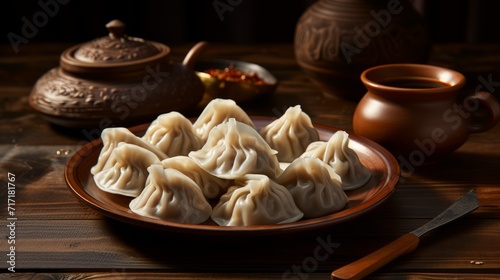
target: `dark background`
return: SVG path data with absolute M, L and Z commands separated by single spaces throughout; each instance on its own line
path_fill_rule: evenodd
M 49 2 L 58 3 L 58 11 L 48 18 L 47 24 L 38 29 L 35 36 L 28 38 L 30 42 L 50 41 L 67 42 L 83 42 L 108 34 L 104 25 L 112 19 L 120 19 L 127 24 L 126 34 L 173 45 L 196 42 L 202 40 L 213 42 L 252 43 L 269 43 L 292 42 L 296 23 L 303 12 L 315 0 L 169 0 L 165 1 L 143 0 L 106 1 L 86 0 L 44 0 L 24 1 L 2 0 L 1 16 L 3 23 L 1 25 L 2 43 L 10 44 L 7 35 L 11 32 L 22 36 L 23 16 L 31 22 L 34 15 L 42 9 L 38 2 L 48 3 Z M 498 20 L 500 8 L 500 1 L 482 0 L 412 0 L 412 4 L 423 14 L 429 25 L 429 33 L 433 42 L 438 43 L 470 42 L 475 43 L 493 43 L 500 42 L 500 30 Z M 222 21 L 213 6 L 216 1 L 224 3 L 237 3 L 232 10 L 224 12 Z M 22 43 L 18 48 L 22 50 Z M 56 1 L 67 2 L 63 4 Z

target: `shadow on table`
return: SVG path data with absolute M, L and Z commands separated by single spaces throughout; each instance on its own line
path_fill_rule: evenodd
M 446 183 L 475 184 L 499 184 L 500 174 L 494 170 L 500 160 L 500 156 L 492 154 L 480 154 L 472 152 L 458 150 L 454 152 L 439 162 L 434 164 L 422 166 L 416 166 L 412 174 L 403 174 L 405 180 L 416 182 L 420 181 L 433 182 L 437 184 L 441 182 Z
M 148 260 L 160 269 L 187 271 L 229 271 L 241 273 L 252 271 L 268 271 L 276 273 L 285 273 L 294 264 L 300 265 L 306 258 L 314 258 L 314 250 L 321 250 L 321 256 L 329 256 L 335 254 L 336 248 L 340 246 L 335 236 L 319 231 L 294 234 L 262 236 L 225 236 L 195 235 L 176 233 L 139 227 L 109 219 L 107 223 L 110 231 L 114 233 L 119 240 L 140 254 L 134 257 L 144 258 Z M 327 270 L 331 268 L 324 258 L 323 262 L 317 261 L 318 269 L 324 264 Z

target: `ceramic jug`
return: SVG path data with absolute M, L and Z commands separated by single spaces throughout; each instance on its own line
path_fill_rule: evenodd
M 458 93 L 465 83 L 465 78 L 461 73 L 448 69 L 436 66 L 417 64 L 388 64 L 368 69 L 362 73 L 361 79 L 368 90 L 356 107 L 353 118 L 353 129 L 356 134 L 374 140 L 391 151 L 398 160 L 416 166 L 432 163 L 457 149 L 464 144 L 470 134 L 486 131 L 496 125 L 500 117 L 500 105 L 494 96 L 487 92 L 477 92 L 468 96 L 462 101 L 458 100 Z

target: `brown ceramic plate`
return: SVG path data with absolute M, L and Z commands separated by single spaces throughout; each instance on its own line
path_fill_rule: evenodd
M 161 230 L 193 234 L 230 235 L 240 235 L 245 234 L 258 235 L 305 231 L 329 226 L 357 218 L 378 206 L 393 192 L 399 179 L 400 171 L 397 161 L 387 150 L 370 140 L 350 134 L 350 146 L 358 155 L 361 162 L 372 171 L 372 178 L 363 186 L 355 190 L 346 192 L 350 200 L 346 208 L 333 214 L 311 219 L 303 219 L 293 223 L 276 225 L 224 227 L 217 225 L 209 219 L 205 224 L 184 224 L 158 220 L 137 215 L 130 210 L 128 206 L 131 198 L 108 193 L 101 190 L 96 186 L 90 173 L 91 167 L 95 165 L 102 146 L 101 139 L 94 140 L 81 148 L 71 157 L 65 168 L 65 177 L 70 190 L 86 205 L 103 214 L 114 219 L 133 224 Z M 338 129 L 322 125 L 315 125 L 320 135 L 321 140 L 328 140 Z M 262 117 L 252 117 L 254 123 L 258 129 L 270 123 L 273 119 Z M 140 136 L 144 134 L 149 124 L 145 124 L 129 129 Z

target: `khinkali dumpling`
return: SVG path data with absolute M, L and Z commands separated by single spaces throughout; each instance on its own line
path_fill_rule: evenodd
M 204 222 L 210 217 L 212 210 L 211 206 L 204 197 L 201 190 L 194 181 L 179 171 L 172 169 L 164 169 L 162 165 L 158 164 L 154 164 L 148 168 L 149 174 L 145 187 L 141 194 L 130 202 L 129 207 L 133 212 L 139 215 L 173 222 L 193 224 L 198 224 Z
M 336 131 L 327 142 L 319 141 L 311 143 L 301 157 L 315 157 L 330 165 L 337 174 L 341 177 L 342 183 L 342 188 L 345 190 L 351 190 L 362 186 L 371 178 L 371 171 L 361 163 L 358 156 L 355 151 L 348 147 L 349 143 L 349 136 L 347 132 L 343 131 Z
M 283 116 L 269 124 L 260 130 L 260 134 L 272 148 L 278 151 L 277 157 L 280 162 L 291 162 L 305 152 L 307 146 L 311 143 L 319 140 L 319 135 L 317 131 L 313 126 L 311 120 L 307 114 L 302 111 L 300 105 L 288 108 Z
M 210 132 L 214 127 L 227 121 L 231 118 L 233 118 L 240 122 L 244 123 L 254 128 L 255 127 L 252 121 L 242 108 L 237 105 L 236 102 L 230 99 L 224 99 L 216 98 L 209 102 L 193 125 L 194 128 L 199 137 L 204 141 L 206 141 Z
M 151 144 L 145 141 L 141 138 L 135 135 L 127 129 L 122 127 L 114 127 L 110 128 L 107 128 L 102 131 L 101 135 L 103 146 L 98 157 L 98 160 L 95 166 L 92 167 L 90 171 L 94 175 L 103 169 L 104 165 L 106 165 L 109 158 L 118 144 L 123 142 L 136 145 L 146 149 L 150 151 L 156 155 L 160 160 L 167 158 L 167 155 L 162 152 L 157 148 Z
M 293 197 L 296 204 L 300 210 L 304 213 L 304 217 L 311 218 L 322 216 L 336 212 L 344 208 L 348 202 L 348 198 L 341 186 L 341 179 L 329 165 L 317 158 L 298 158 L 291 163 L 283 172 L 276 181 L 278 184 L 282 185 L 288 189 Z
M 194 181 L 201 189 L 206 198 L 212 199 L 216 197 L 220 194 L 222 190 L 227 188 L 229 184 L 229 180 L 224 179 L 216 177 L 210 174 L 199 166 L 194 160 L 186 156 L 177 156 L 175 157 L 169 158 L 162 161 L 161 163 L 164 169 L 169 169 L 167 168 L 175 169 L 186 175 Z
M 302 218 L 303 214 L 297 207 L 289 191 L 284 187 L 272 181 L 266 176 L 258 174 L 250 174 L 235 180 L 236 185 L 229 188 L 228 192 L 221 197 L 219 202 L 213 209 L 211 217 L 218 224 L 222 226 L 245 226 L 271 224 L 281 224 L 294 222 Z
M 281 172 L 280 166 L 276 156 L 276 151 L 272 149 L 258 133 L 255 129 L 232 118 L 226 122 L 213 128 L 204 146 L 200 150 L 189 153 L 189 157 L 209 173 L 220 178 L 229 179 L 234 179 L 250 173 L 263 174 L 275 179 Z
M 148 150 L 137 145 L 121 142 L 112 152 L 102 170 L 96 173 L 93 177 L 96 184 L 101 190 L 112 193 L 133 197 L 138 196 L 145 186 L 146 179 L 148 176 L 147 168 L 153 164 L 160 164 L 160 160 L 155 154 Z
M 176 111 L 164 114 L 157 117 L 151 124 L 142 138 L 146 141 L 156 146 L 160 150 L 170 157 L 181 155 L 187 156 L 190 151 L 200 149 L 204 143 L 197 135 L 190 120 L 189 120 L 181 114 Z

